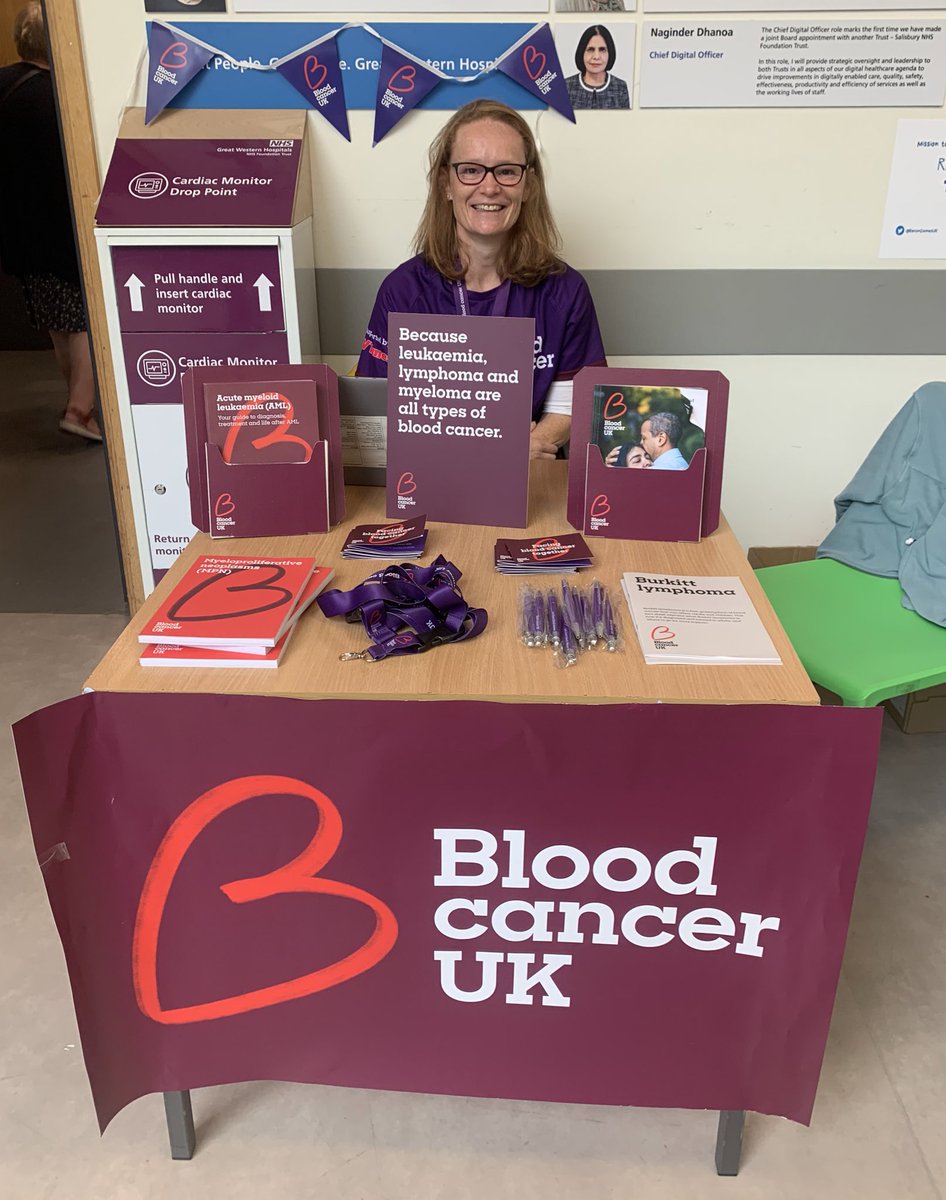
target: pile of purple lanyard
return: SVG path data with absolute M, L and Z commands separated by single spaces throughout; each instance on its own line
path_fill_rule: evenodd
M 363 651 L 341 654 L 341 660 L 363 659 L 374 662 L 393 655 L 420 653 L 439 645 L 475 637 L 487 627 L 487 610 L 470 607 L 457 587 L 462 571 L 439 555 L 428 567 L 410 563 L 389 566 L 369 576 L 364 582 L 347 592 L 335 589 L 321 593 L 316 602 L 327 617 L 344 614 L 348 622 L 360 621 L 374 644 Z

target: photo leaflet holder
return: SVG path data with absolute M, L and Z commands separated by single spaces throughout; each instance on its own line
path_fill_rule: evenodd
M 590 443 L 586 448 L 585 493 L 580 528 L 585 535 L 635 540 L 678 541 L 700 542 L 705 477 L 706 449 L 697 449 L 686 471 L 648 471 L 606 467 L 598 445 Z M 569 520 L 575 523 L 570 512 Z
M 218 446 L 206 442 L 205 453 L 210 533 L 213 538 L 230 537 L 280 536 L 310 533 L 323 533 L 329 530 L 329 486 L 327 441 L 321 440 L 315 444 L 311 458 L 305 463 L 226 464 Z
M 719 525 L 729 383 L 720 372 L 639 368 L 594 368 L 584 368 L 575 378 L 568 483 L 567 514 L 569 522 L 586 535 L 638 540 L 695 541 L 714 532 Z M 640 447 L 641 430 L 648 418 L 663 413 L 681 420 L 680 445 L 689 462 L 687 469 L 660 470 L 606 464 L 606 456 Z

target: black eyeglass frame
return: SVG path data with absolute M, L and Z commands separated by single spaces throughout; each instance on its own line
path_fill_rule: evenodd
M 465 162 L 454 162 L 449 164 L 453 169 L 458 180 L 463 186 L 477 186 L 483 182 L 488 174 L 492 174 L 496 183 L 503 187 L 515 187 L 521 182 L 525 174 L 530 168 L 529 164 L 513 163 L 499 163 L 492 167 L 479 163 L 463 161 Z M 496 173 L 499 169 L 513 167 L 520 171 L 519 177 L 513 182 L 507 183 L 499 179 Z M 472 181 L 463 180 L 460 175 L 460 167 L 476 167 L 482 171 L 480 177 Z

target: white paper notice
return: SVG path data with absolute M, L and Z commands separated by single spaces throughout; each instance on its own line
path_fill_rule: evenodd
M 354 20 L 361 20 L 367 10 L 373 13 L 404 12 L 426 12 L 441 15 L 446 11 L 455 12 L 513 13 L 530 12 L 548 12 L 548 0 L 447 0 L 387 0 L 371 0 L 368 6 L 348 0 L 234 0 L 233 11 L 239 13 L 261 12 L 300 13 L 325 12 L 344 13 Z
M 644 0 L 644 10 L 648 13 L 716 13 L 776 11 L 780 12 L 803 11 L 807 12 L 853 10 L 863 11 L 880 10 L 887 11 L 937 9 L 942 7 L 944 0 Z
M 644 24 L 640 74 L 640 108 L 941 106 L 946 95 L 946 23 L 929 20 L 814 23 L 775 23 L 739 20 L 727 23 L 682 21 Z
M 881 258 L 920 259 L 946 259 L 946 120 L 901 120 L 898 124 L 879 253 Z
M 343 414 L 340 419 L 343 466 L 385 467 L 387 460 L 387 418 L 383 416 L 363 416 Z

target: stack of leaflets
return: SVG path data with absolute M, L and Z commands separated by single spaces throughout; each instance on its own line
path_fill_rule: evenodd
M 622 578 L 622 586 L 645 660 L 648 665 L 667 663 L 724 665 L 733 664 L 781 664 L 780 659 L 742 583 L 735 577 L 698 577 L 682 578 L 627 571 Z
M 342 557 L 365 559 L 415 559 L 421 557 L 424 552 L 427 538 L 426 517 L 421 515 L 408 521 L 374 525 L 355 526 L 349 533 L 341 552 Z
M 300 617 L 334 576 L 334 570 L 317 566 L 313 558 L 286 559 L 201 556 L 188 570 L 183 579 L 139 633 L 138 641 L 147 644 L 139 659 L 141 666 L 231 667 L 277 668 Z
M 506 574 L 519 574 L 532 573 L 549 574 L 572 573 L 591 565 L 593 554 L 582 537 L 572 531 L 572 533 L 523 541 L 500 539 L 495 543 L 495 565 L 498 572 Z

